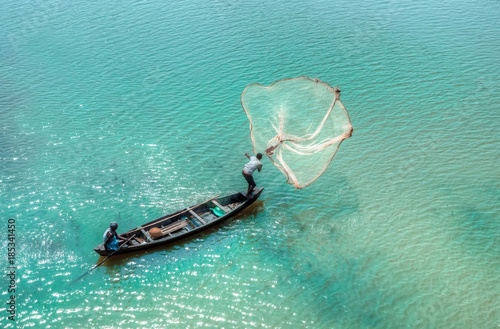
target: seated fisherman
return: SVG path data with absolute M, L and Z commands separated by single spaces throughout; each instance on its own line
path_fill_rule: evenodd
M 127 240 L 126 237 L 122 236 L 123 235 L 118 235 L 116 231 L 119 225 L 115 222 L 111 222 L 109 227 L 105 232 L 103 236 L 103 240 L 105 248 L 108 252 L 110 251 L 114 251 L 118 249 L 121 243 L 125 242 Z

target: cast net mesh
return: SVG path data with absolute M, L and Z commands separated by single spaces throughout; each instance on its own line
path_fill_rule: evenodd
M 268 156 L 272 162 L 287 178 L 288 183 L 299 189 L 309 185 L 323 174 L 335 155 L 342 141 L 350 137 L 353 130 L 348 113 L 340 100 L 340 91 L 337 87 L 333 88 L 328 83 L 306 77 L 280 80 L 266 87 L 256 83 L 247 86 L 241 96 L 241 102 L 250 122 L 250 130 L 254 153 L 260 152 Z

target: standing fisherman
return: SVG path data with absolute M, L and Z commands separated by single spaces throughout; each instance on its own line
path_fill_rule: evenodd
M 262 164 L 260 161 L 262 158 L 262 154 L 258 152 L 256 156 L 254 156 L 250 157 L 248 153 L 244 153 L 250 161 L 243 167 L 243 171 L 242 173 L 244 177 L 248 183 L 249 184 L 247 193 L 246 197 L 250 198 L 252 197 L 252 193 L 256 185 L 252 175 L 253 174 L 255 170 L 261 171 L 262 169 Z

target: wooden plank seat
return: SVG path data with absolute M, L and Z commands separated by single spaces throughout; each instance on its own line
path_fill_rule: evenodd
M 187 226 L 188 224 L 187 220 L 181 220 L 164 227 L 161 228 L 162 236 L 157 238 L 153 238 L 153 239 L 157 239 L 162 237 L 173 232 L 180 230 Z
M 229 210 L 224 206 L 223 206 L 215 200 L 212 200 L 212 202 L 214 205 L 218 207 L 226 213 L 227 213 L 231 210 Z
M 148 232 L 147 232 L 141 227 L 140 229 L 143 234 L 146 238 L 149 243 L 152 239 Z
M 206 222 L 196 213 L 192 210 L 189 210 L 190 213 L 204 225 L 206 225 Z

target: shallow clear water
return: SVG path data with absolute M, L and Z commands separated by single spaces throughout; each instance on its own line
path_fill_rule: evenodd
M 199 327 L 228 328 L 494 328 L 500 325 L 500 156 L 500 60 L 500 6 L 497 1 L 343 2 L 273 1 L 90 2 L 46 1 L 0 2 L 0 158 L 0 211 L 4 233 L 9 217 L 17 220 L 18 321 L 8 321 L 4 303 L 0 308 L 0 322 L 4 328 L 195 328 Z M 248 123 L 240 104 L 240 94 L 249 83 L 269 84 L 277 80 L 304 75 L 314 77 L 342 88 L 342 100 L 350 113 L 354 128 L 353 137 L 344 142 L 326 173 L 307 189 L 295 190 L 284 182 L 284 176 L 267 161 L 255 181 L 265 189 L 260 201 L 235 219 L 177 245 L 112 259 L 76 284 L 69 283 L 97 263 L 98 257 L 92 250 L 110 221 L 117 220 L 124 231 L 164 214 L 218 195 L 245 189 L 241 169 L 251 148 Z M 0 263 L 3 270 L 7 265 L 5 232 Z M 6 282 L 0 288 L 2 299 L 7 299 Z

